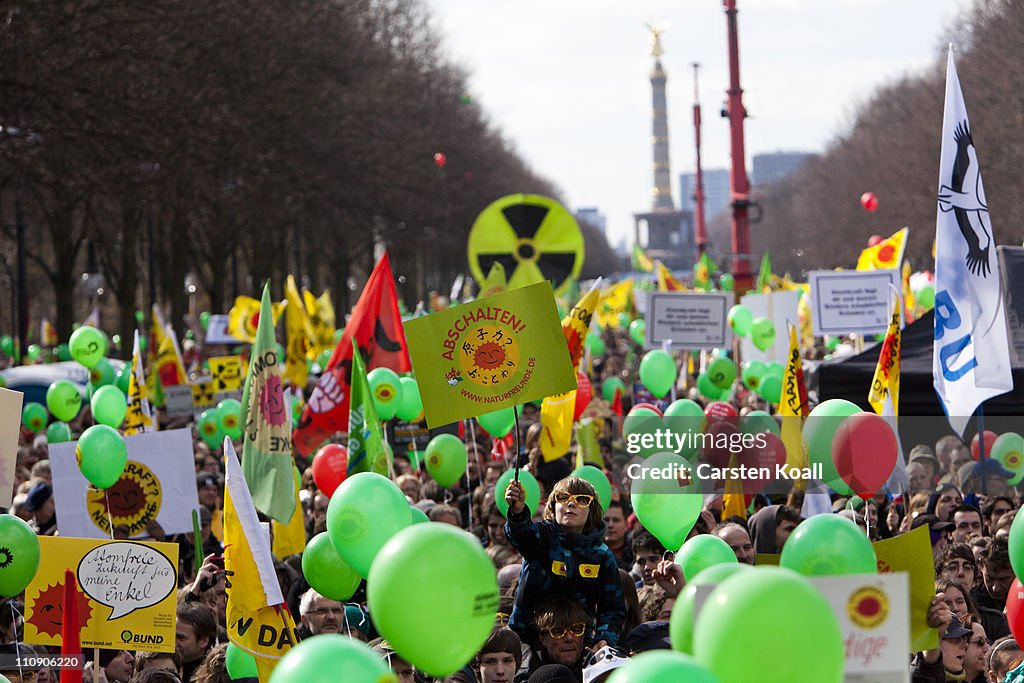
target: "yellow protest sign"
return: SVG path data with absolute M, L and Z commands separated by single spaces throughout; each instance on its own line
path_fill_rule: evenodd
M 910 621 L 911 627 L 911 651 L 915 652 L 939 647 L 939 639 L 937 630 L 929 627 L 927 623 L 927 613 L 935 594 L 935 579 L 933 558 L 929 531 L 926 524 L 907 533 L 873 543 L 878 563 L 878 573 L 905 572 L 909 574 Z
M 216 405 L 213 382 L 209 380 L 200 381 L 191 384 L 193 403 L 194 410 L 199 410 L 209 408 Z
M 74 570 L 78 586 L 78 615 L 81 626 L 81 644 L 83 648 L 98 647 L 138 651 L 171 652 L 175 646 L 175 635 L 178 545 L 174 543 L 96 540 L 66 537 L 40 536 L 40 568 L 25 590 L 24 640 L 29 643 L 60 647 L 63 613 L 64 569 Z
M 576 380 L 550 283 L 541 282 L 405 322 L 406 337 L 412 362 L 420 388 L 427 425 L 431 428 L 529 401 L 576 389 Z
M 214 393 L 240 391 L 244 380 L 244 370 L 241 356 L 231 356 L 213 357 L 208 360 L 211 373 L 213 390 Z

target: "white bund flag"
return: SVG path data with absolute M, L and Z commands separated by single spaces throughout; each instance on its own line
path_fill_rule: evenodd
M 940 165 L 936 238 L 933 376 L 934 386 L 953 428 L 961 435 L 971 416 L 983 401 L 1013 389 L 1007 331 L 995 250 L 995 242 L 984 193 L 978 158 L 950 46 L 948 58 Z

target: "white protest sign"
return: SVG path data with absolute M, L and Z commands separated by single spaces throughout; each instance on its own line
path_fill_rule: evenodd
M 813 308 L 812 327 L 814 336 L 854 334 L 873 334 L 884 333 L 887 329 L 892 298 L 890 284 L 902 292 L 902 281 L 898 269 L 885 270 L 857 271 L 811 271 L 808 275 Z
M 808 578 L 828 603 L 836 617 L 842 635 L 845 655 L 843 683 L 910 683 L 909 662 L 910 640 L 909 591 L 908 573 L 892 573 Z M 693 617 L 695 622 L 717 584 L 696 586 Z
M 190 428 L 137 434 L 125 437 L 128 461 L 124 473 L 113 486 L 105 490 L 91 488 L 77 465 L 75 453 L 77 442 L 51 444 L 49 448 L 58 526 L 61 535 L 83 538 L 110 538 L 110 524 L 126 527 L 129 537 L 138 538 L 147 536 L 147 526 L 154 518 L 167 535 L 193 532 L 191 512 L 199 508 Z
M 114 620 L 138 610 L 153 606 L 161 602 L 176 589 L 177 576 L 176 571 L 169 558 L 153 547 L 134 542 L 116 542 L 98 546 L 84 555 L 78 566 L 78 580 L 83 590 L 96 602 L 111 607 L 112 611 L 107 620 Z
M 698 293 L 687 292 L 653 292 L 648 295 L 648 309 L 646 317 L 646 348 L 662 348 L 668 341 L 673 350 L 709 349 L 727 347 L 731 342 L 731 331 L 727 323 L 727 314 L 734 301 L 734 294 L 730 292 Z
M 206 344 L 218 344 L 237 345 L 245 342 L 235 337 L 228 332 L 228 326 L 229 316 L 226 314 L 212 314 L 209 316 L 205 339 Z
M 24 393 L 0 388 L 0 507 L 9 508 L 11 505 L 15 480 L 15 473 Z

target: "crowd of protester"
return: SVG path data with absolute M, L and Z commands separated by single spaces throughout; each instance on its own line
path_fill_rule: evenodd
M 613 490 L 611 503 L 603 510 L 591 483 L 569 476 L 576 464 L 575 447 L 562 458 L 546 462 L 539 448 L 540 425 L 536 408 L 527 405 L 520 422 L 521 462 L 536 478 L 543 490 L 539 510 L 528 509 L 522 488 L 515 482 L 503 493 L 509 508 L 507 519 L 498 508 L 494 484 L 516 456 L 492 456 L 492 444 L 479 428 L 463 430 L 470 461 L 459 485 L 443 490 L 395 443 L 394 481 L 410 501 L 434 523 L 454 524 L 475 535 L 493 562 L 501 595 L 494 629 L 471 663 L 446 680 L 483 683 L 601 681 L 639 652 L 669 648 L 669 616 L 685 581 L 670 551 L 640 524 L 631 508 L 625 454 L 608 405 L 595 398 L 596 413 L 609 426 L 600 438 L 602 465 Z M 912 681 L 1022 682 L 1024 654 L 1010 633 L 1005 610 L 1012 575 L 1007 536 L 1022 497 L 1000 474 L 981 470 L 960 438 L 946 435 L 906 451 L 909 490 L 896 497 L 883 492 L 866 501 L 833 496 L 833 512 L 849 518 L 874 540 L 893 537 L 926 525 L 930 531 L 936 582 L 929 623 L 940 630 L 940 648 L 912 654 Z M 230 679 L 225 668 L 225 592 L 222 554 L 224 477 L 221 455 L 195 438 L 194 454 L 202 536 L 198 545 L 191 534 L 168 536 L 154 522 L 147 530 L 148 538 L 179 543 L 180 567 L 175 651 L 167 653 L 104 650 L 86 666 L 85 680 L 94 683 L 224 683 Z M 302 577 L 301 556 L 275 558 L 278 578 L 302 639 L 332 633 L 364 641 L 385 661 L 401 681 L 430 681 L 380 637 L 367 610 L 365 582 L 345 604 L 318 594 Z M 803 519 L 800 492 L 782 496 L 754 496 L 747 516 L 723 517 L 722 496 L 710 496 L 689 536 L 711 533 L 728 543 L 740 563 L 755 564 L 758 555 L 779 553 Z M 18 454 L 15 497 L 10 512 L 26 520 L 39 535 L 59 534 L 45 437 L 26 434 Z M 307 462 L 296 456 L 302 474 L 300 496 L 308 539 L 326 530 L 328 497 L 317 489 Z M 634 360 L 626 337 L 606 331 L 609 354 L 592 365 L 594 383 L 608 376 L 627 377 Z M 5 653 L 46 648 L 21 644 L 23 600 L 13 598 L 0 606 Z M 57 671 L 1 671 L 13 683 L 54 683 Z M 741 392 L 734 399 L 741 413 L 766 406 Z M 205 557 L 198 572 L 194 570 L 197 544 Z M 114 528 L 114 537 L 125 538 L 125 530 Z

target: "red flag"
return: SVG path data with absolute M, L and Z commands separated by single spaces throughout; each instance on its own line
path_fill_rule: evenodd
M 61 654 L 63 658 L 73 654 L 81 656 L 82 651 L 80 639 L 81 631 L 78 609 L 78 591 L 75 573 L 66 568 L 63 593 L 63 619 L 61 629 Z M 67 668 L 62 670 L 60 675 L 61 683 L 82 683 L 83 679 L 82 669 Z
M 353 338 L 367 361 L 366 368 L 387 367 L 399 373 L 412 371 L 389 258 L 385 253 L 375 267 L 369 278 L 345 328 L 344 332 L 314 390 L 293 433 L 293 446 L 306 457 L 337 431 L 348 431 L 348 418 Z
M 621 399 L 622 394 L 621 389 L 616 388 L 611 405 L 611 410 L 616 416 L 623 417 L 623 410 L 622 406 Z

